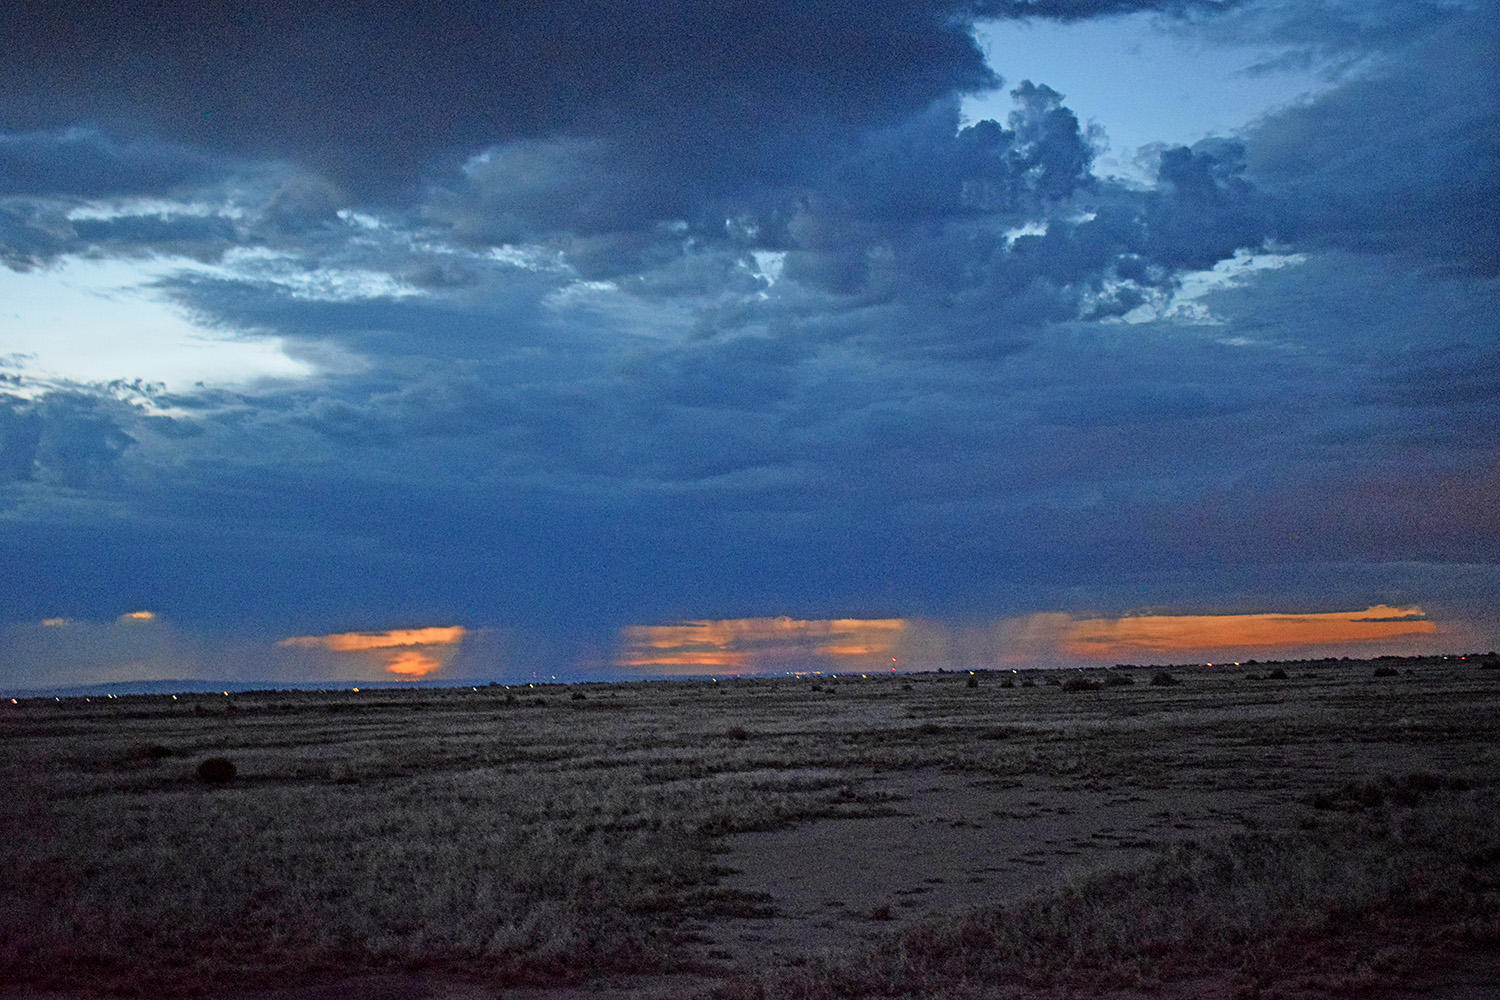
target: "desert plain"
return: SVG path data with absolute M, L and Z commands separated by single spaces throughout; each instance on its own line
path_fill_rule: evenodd
M 0 998 L 198 997 L 236 1000 L 673 998 L 1290 997 L 1500 998 L 1500 661 L 1491 655 L 1150 667 L 730 678 L 641 682 L 7 699 L 0 712 Z

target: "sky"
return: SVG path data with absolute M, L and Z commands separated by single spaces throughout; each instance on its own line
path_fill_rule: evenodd
M 1491 650 L 1500 640 L 1500 13 L 1494 0 L 930 0 L 723 3 L 692 0 L 334 4 L 23 3 L 0 30 L 0 690 L 143 680 L 595 679 L 668 674 L 1044 666 Z

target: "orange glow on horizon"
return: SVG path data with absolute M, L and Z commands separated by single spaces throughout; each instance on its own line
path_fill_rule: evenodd
M 732 669 L 742 668 L 748 665 L 747 657 L 743 654 L 724 651 L 684 652 L 663 651 L 659 653 L 633 656 L 619 660 L 619 665 L 635 667 L 652 666 L 679 666 L 722 667 Z
M 413 678 L 424 676 L 439 669 L 443 665 L 436 657 L 415 649 L 404 649 L 394 654 L 384 667 L 390 673 Z
M 343 652 L 376 650 L 425 645 L 448 645 L 460 642 L 468 632 L 463 626 L 440 626 L 415 629 L 390 630 L 383 632 L 354 632 L 315 636 L 290 637 L 279 641 L 278 646 L 320 647 Z
M 276 642 L 281 647 L 323 649 L 343 653 L 384 653 L 382 665 L 387 672 L 408 678 L 423 677 L 441 668 L 457 646 L 469 633 L 464 626 L 435 626 L 422 628 L 389 630 L 382 632 L 353 632 L 314 636 L 289 637 Z
M 672 625 L 628 626 L 621 631 L 622 651 L 615 661 L 621 667 L 716 668 L 738 671 L 765 670 L 810 659 L 824 660 L 831 671 L 839 668 L 839 660 L 849 661 L 849 669 L 888 659 L 909 624 L 905 619 L 852 619 L 802 620 L 785 617 L 683 621 Z
M 1137 652 L 1163 653 L 1270 646 L 1297 647 L 1353 642 L 1368 642 L 1437 633 L 1437 627 L 1419 606 L 1401 608 L 1379 605 L 1360 611 L 1321 613 L 1271 613 L 1228 615 L 1147 615 L 1076 620 L 1063 636 L 1062 649 L 1066 654 L 1096 658 L 1122 657 Z
M 122 623 L 141 622 L 147 622 L 155 620 L 157 617 L 156 613 L 145 610 L 140 610 L 123 614 L 119 616 L 118 621 Z

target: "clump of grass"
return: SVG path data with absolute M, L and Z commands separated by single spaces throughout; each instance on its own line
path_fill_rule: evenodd
M 1066 692 L 1086 692 L 1099 690 L 1102 686 L 1099 682 L 1085 676 L 1074 675 L 1061 682 L 1061 689 Z
M 1104 686 L 1110 687 L 1119 686 L 1129 686 L 1135 683 L 1134 678 L 1127 674 L 1114 672 L 1110 672 L 1105 674 L 1103 681 Z
M 966 687 L 970 689 L 977 689 L 979 686 L 979 677 L 971 673 L 966 682 Z
M 181 751 L 159 743 L 146 743 L 131 746 L 117 753 L 110 761 L 115 767 L 123 769 L 132 769 L 156 763 L 180 755 Z
M 1277 667 L 1270 671 L 1265 675 L 1267 680 L 1288 680 L 1288 674 L 1283 668 Z
M 726 730 L 725 735 L 728 739 L 738 741 L 743 741 L 748 739 L 750 734 L 743 726 L 733 726 Z
M 1400 806 L 1412 806 L 1437 792 L 1467 790 L 1470 786 L 1468 780 L 1460 776 L 1435 774 L 1430 772 L 1412 772 L 1402 776 L 1385 775 L 1349 781 L 1337 789 L 1314 792 L 1303 801 L 1317 809 L 1334 809 L 1347 810 L 1377 809 L 1390 803 Z
M 237 767 L 230 759 L 223 757 L 210 757 L 200 762 L 196 770 L 196 776 L 198 780 L 206 784 L 217 785 L 225 784 L 234 780 L 237 774 Z
M 1182 682 L 1169 672 L 1165 670 L 1158 670 L 1153 673 L 1149 683 L 1153 686 L 1172 686 L 1180 684 Z
M 1375 668 L 1372 675 L 1377 678 L 1383 678 L 1399 676 L 1400 672 L 1397 668 L 1387 665 L 1383 665 Z

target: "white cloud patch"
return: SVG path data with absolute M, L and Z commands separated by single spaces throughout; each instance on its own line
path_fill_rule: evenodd
M 423 290 L 400 280 L 385 271 L 346 265 L 311 265 L 300 255 L 258 247 L 238 248 L 227 253 L 220 265 L 190 269 L 200 270 L 215 277 L 244 281 L 249 280 L 269 284 L 281 289 L 294 298 L 308 301 L 343 302 L 377 299 L 397 299 L 426 295 Z
M 9 361 L 0 361 L 0 369 L 22 377 L 24 383 L 56 381 L 87 383 L 138 379 L 180 389 L 199 383 L 221 386 L 243 385 L 265 379 L 305 378 L 313 374 L 311 367 L 286 353 L 280 337 L 234 336 L 197 324 L 154 285 L 158 281 L 193 262 L 100 260 L 69 258 L 51 267 L 22 273 L 0 268 L 0 342 L 4 342 Z
M 1152 292 L 1148 300 L 1120 317 L 1105 321 L 1138 324 L 1159 321 L 1168 321 L 1193 325 L 1224 325 L 1225 319 L 1214 313 L 1205 299 L 1216 292 L 1240 286 L 1253 279 L 1258 273 L 1298 266 L 1306 262 L 1306 256 L 1298 253 L 1258 252 L 1242 249 L 1231 258 L 1219 262 L 1211 268 L 1187 273 L 1181 276 L 1175 288 Z

